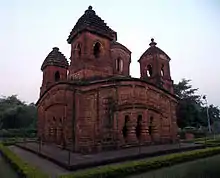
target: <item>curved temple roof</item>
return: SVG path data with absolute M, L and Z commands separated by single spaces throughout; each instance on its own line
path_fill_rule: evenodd
M 65 56 L 59 51 L 59 48 L 55 47 L 53 49 L 48 55 L 45 59 L 41 67 L 41 71 L 42 69 L 43 71 L 46 66 L 56 66 L 60 67 L 65 68 L 67 69 L 69 65 L 67 60 Z
M 114 31 L 100 18 L 92 8 L 92 6 L 89 6 L 87 10 L 85 12 L 79 19 L 72 30 L 67 40 L 68 43 L 70 44 L 76 35 L 81 32 L 85 30 L 101 35 L 106 37 L 110 39 L 110 40 L 114 39 L 116 32 Z
M 150 45 L 149 43 L 150 46 L 142 55 L 139 61 L 140 61 L 142 57 L 149 55 L 160 54 L 165 55 L 170 61 L 170 57 L 162 50 L 156 46 L 157 44 L 152 37 L 151 41 Z

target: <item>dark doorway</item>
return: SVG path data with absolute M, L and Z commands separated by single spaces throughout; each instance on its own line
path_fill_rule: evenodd
M 153 130 L 153 117 L 151 115 L 149 123 L 149 135 L 152 136 Z
M 54 78 L 55 76 L 55 81 L 59 81 L 60 79 L 60 75 L 59 71 L 56 71 L 55 75 Z
M 123 125 L 123 131 L 122 129 L 124 139 L 128 138 L 127 137 L 128 132 L 128 128 L 126 127 L 128 127 L 129 117 L 127 114 L 125 117 L 124 127 Z
M 136 132 L 136 136 L 139 140 L 141 135 L 142 119 L 142 115 L 138 115 L 137 121 Z
M 96 42 L 93 49 L 93 53 L 95 57 L 95 58 L 99 58 L 100 57 L 101 49 L 101 44 L 98 42 Z

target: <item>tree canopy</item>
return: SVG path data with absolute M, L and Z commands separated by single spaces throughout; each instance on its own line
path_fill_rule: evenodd
M 0 98 L 0 126 L 4 129 L 24 128 L 31 127 L 35 127 L 36 123 L 37 113 L 35 105 L 33 103 L 29 104 L 27 104 L 24 102 L 18 99 L 16 95 L 12 95 L 12 96 Z
M 191 80 L 183 79 L 179 83 L 175 84 L 174 85 L 174 93 L 180 98 L 179 103 L 177 109 L 177 122 L 179 127 L 182 128 L 189 126 L 198 127 L 203 126 L 207 126 L 208 124 L 207 113 L 207 109 L 204 99 L 203 101 L 203 96 L 197 94 L 198 88 L 193 88 L 191 84 L 190 85 Z M 219 122 L 220 120 L 220 111 L 218 107 L 212 104 L 208 106 L 208 111 L 210 119 L 210 123 L 212 124 L 215 122 Z

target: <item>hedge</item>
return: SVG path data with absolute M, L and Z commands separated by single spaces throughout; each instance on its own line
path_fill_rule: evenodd
M 220 146 L 220 139 L 219 138 L 217 139 L 213 140 L 215 139 L 208 139 L 205 141 L 206 140 L 197 141 L 194 143 L 199 144 L 204 144 L 209 147 L 216 147 Z
M 16 138 L 10 138 L 6 139 L 3 139 L 1 142 L 3 145 L 8 146 L 16 144 L 19 140 Z
M 141 173 L 156 169 L 163 167 L 170 166 L 179 163 L 190 161 L 197 159 L 215 155 L 220 153 L 220 147 L 217 147 L 213 148 L 208 148 L 204 149 L 185 152 L 181 153 L 177 153 L 163 156 L 151 158 L 144 160 L 135 161 L 119 164 L 104 166 L 86 170 L 84 171 L 80 171 L 70 174 L 66 175 L 62 175 L 58 178 L 110 178 L 123 177 L 127 176 Z
M 188 133 L 192 133 L 193 134 L 195 138 L 199 138 L 207 136 L 205 135 L 207 134 L 203 131 L 193 130 L 180 130 L 182 131 L 178 131 L 178 135 L 180 136 L 180 139 L 186 139 L 185 134 Z
M 1 130 L 0 131 L 0 136 L 4 138 L 19 137 L 25 137 L 32 138 L 36 137 L 37 131 L 36 129 L 11 129 L 5 130 L 7 129 L 3 129 Z
M 34 167 L 31 166 L 18 157 L 18 156 L 7 147 L 0 143 L 0 153 L 11 165 L 15 170 L 21 177 L 30 178 L 49 178 L 49 176 L 43 173 Z

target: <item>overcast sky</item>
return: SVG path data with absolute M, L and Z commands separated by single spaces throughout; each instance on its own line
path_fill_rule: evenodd
M 53 47 L 58 46 L 69 60 L 70 54 L 70 46 L 66 41 L 69 34 L 78 19 L 91 4 L 97 14 L 113 29 L 118 32 L 118 41 L 128 47 L 132 52 L 131 75 L 134 77 L 140 77 L 139 63 L 137 61 L 143 52 L 149 47 L 150 39 L 154 37 L 158 47 L 165 51 L 171 58 L 171 74 L 175 84 L 183 78 L 192 79 L 192 84 L 194 88 L 199 88 L 199 92 L 207 95 L 209 102 L 220 106 L 220 4 L 220 0 L 184 0 L 180 1 L 174 0 L 138 0 L 134 1 L 122 0 L 113 0 L 109 1 L 99 0 L 88 1 L 84 0 L 77 1 L 71 0 L 2 0 L 0 3 L 0 20 L 1 24 L 0 33 L 0 45 L 1 53 L 0 64 L 1 68 L 0 73 L 0 95 L 8 96 L 13 94 L 17 94 L 19 98 L 28 102 L 36 102 L 39 97 L 39 93 L 42 80 L 42 73 L 40 69 L 42 62 Z

